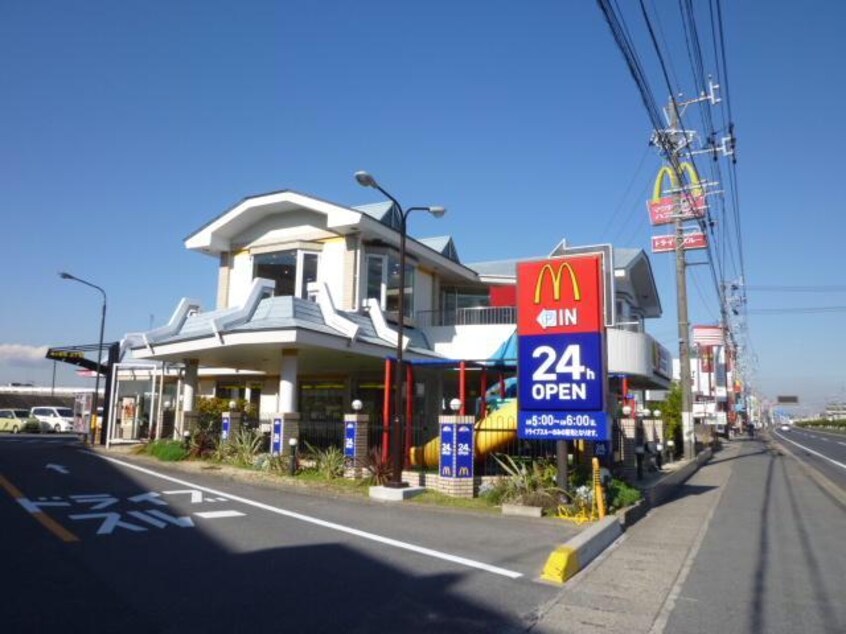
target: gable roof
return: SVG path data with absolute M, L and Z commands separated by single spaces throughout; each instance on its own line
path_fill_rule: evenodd
M 439 253 L 445 257 L 457 263 L 461 263 L 453 239 L 449 236 L 439 236 L 437 237 L 425 238 L 417 239 L 420 243 Z

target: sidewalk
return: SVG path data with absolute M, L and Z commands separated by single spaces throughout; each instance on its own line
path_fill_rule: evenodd
M 728 443 L 709 463 L 704 465 L 681 486 L 673 485 L 678 497 L 650 509 L 643 519 L 627 530 L 625 536 L 576 577 L 569 581 L 559 595 L 545 607 L 532 632 L 543 633 L 571 632 L 586 633 L 632 633 L 661 632 L 674 600 L 673 591 L 682 583 L 732 471 L 733 460 L 741 451 L 741 443 Z M 653 488 L 666 479 L 659 473 L 650 474 L 646 489 Z M 683 465 L 677 465 L 672 471 L 679 471 Z

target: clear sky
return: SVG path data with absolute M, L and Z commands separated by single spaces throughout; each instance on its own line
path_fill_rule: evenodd
M 0 381 L 50 383 L 52 364 L 42 360 L 42 346 L 97 342 L 100 296 L 93 290 L 57 277 L 63 269 L 106 288 L 109 300 L 106 339 L 165 323 L 183 295 L 214 305 L 216 261 L 185 250 L 182 239 L 244 196 L 288 187 L 351 206 L 378 200 L 351 177 L 357 169 L 369 170 L 406 205 L 443 204 L 450 210 L 443 220 L 414 216 L 409 231 L 419 237 L 452 234 L 463 262 L 546 255 L 562 237 L 572 244 L 611 243 L 648 249 L 651 232 L 644 206 L 661 159 L 647 145 L 651 125 L 608 27 L 594 2 L 317 1 L 303 2 L 144 1 L 54 2 L 0 2 L 0 186 L 5 258 L 0 273 Z M 762 4 L 723 1 L 732 107 L 738 141 L 738 179 L 755 387 L 767 395 L 798 394 L 807 407 L 846 395 L 846 312 L 757 314 L 757 309 L 846 306 L 846 292 L 772 292 L 762 286 L 846 286 L 839 264 L 846 224 L 842 191 L 844 134 L 842 64 L 846 56 L 846 2 L 812 0 L 801 5 L 787 0 Z M 694 90 L 676 1 L 650 0 L 680 86 L 688 95 Z M 669 349 L 677 351 L 672 255 L 652 256 L 665 314 L 647 327 Z M 691 316 L 693 323 L 713 323 L 718 317 L 716 296 L 706 266 L 691 269 Z M 668 97 L 635 2 L 621 4 L 659 102 Z M 58 384 L 80 383 L 70 367 L 59 367 Z M 730 279 L 739 265 L 726 261 Z M 690 110 L 691 128 L 701 120 Z

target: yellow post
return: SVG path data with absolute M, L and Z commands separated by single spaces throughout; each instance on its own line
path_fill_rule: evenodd
M 592 460 L 593 475 L 594 493 L 594 497 L 598 511 L 599 519 L 603 519 L 606 514 L 606 506 L 601 481 L 599 459 L 595 457 Z

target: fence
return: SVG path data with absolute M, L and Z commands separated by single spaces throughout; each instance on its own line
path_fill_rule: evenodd
M 415 322 L 418 327 L 453 326 L 462 325 L 491 325 L 512 324 L 516 323 L 516 307 L 474 307 L 457 309 L 453 311 L 421 311 L 415 314 Z

